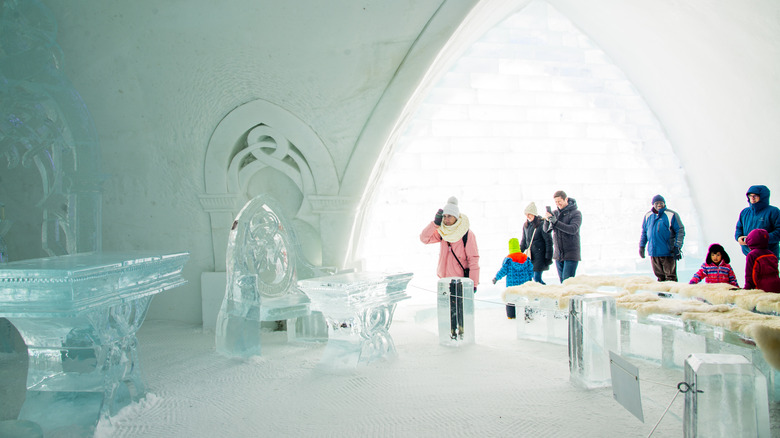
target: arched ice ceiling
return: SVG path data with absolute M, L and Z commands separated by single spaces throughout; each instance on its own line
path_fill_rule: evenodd
M 456 59 L 461 49 L 495 23 L 526 5 L 528 0 L 401 0 L 390 2 L 363 0 L 230 1 L 191 0 L 119 2 L 42 0 L 55 13 L 65 72 L 93 115 L 100 140 L 103 172 L 107 175 L 103 197 L 103 249 L 189 250 L 192 255 L 183 273 L 189 284 L 155 298 L 148 317 L 197 321 L 200 317 L 200 272 L 214 270 L 208 218 L 197 197 L 204 192 L 203 165 L 211 133 L 226 115 L 247 102 L 262 99 L 286 109 L 318 134 L 335 164 L 342 197 L 359 200 L 381 169 L 381 158 L 392 151 L 393 138 L 429 85 Z M 635 85 L 663 125 L 686 170 L 705 226 L 705 239 L 733 228 L 737 211 L 744 206 L 744 189 L 759 182 L 780 191 L 777 168 L 780 138 L 780 2 L 766 0 L 548 0 L 550 4 L 567 17 L 605 51 Z
M 769 1 L 678 1 L 674 0 L 627 2 L 619 0 L 601 0 L 585 2 L 574 0 L 548 0 L 550 4 L 566 16 L 605 51 L 633 82 L 663 126 L 687 173 L 697 210 L 702 214 L 705 239 L 718 239 L 733 253 L 740 253 L 734 241 L 724 242 L 724 236 L 732 236 L 738 211 L 745 206 L 745 189 L 752 184 L 763 184 L 780 191 L 780 174 L 776 170 L 780 161 L 780 125 L 777 121 L 780 109 L 780 3 Z M 382 154 L 391 153 L 394 136 L 398 134 L 415 103 L 471 42 L 496 23 L 525 6 L 529 1 L 482 0 L 473 8 L 441 52 L 399 118 L 400 123 L 389 136 Z M 383 155 L 379 155 L 379 164 L 374 170 L 373 181 L 380 176 Z M 371 119 L 366 127 L 370 130 L 375 120 Z M 358 141 L 356 153 L 360 153 L 362 144 Z

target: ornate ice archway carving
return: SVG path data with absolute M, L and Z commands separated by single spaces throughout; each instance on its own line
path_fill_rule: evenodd
M 292 197 L 299 196 L 301 201 L 288 216 L 308 224 L 315 230 L 320 231 L 321 214 L 332 209 L 332 205 L 343 203 L 337 195 L 339 190 L 339 181 L 334 162 L 323 142 L 309 126 L 285 109 L 264 100 L 256 100 L 240 106 L 229 113 L 217 126 L 209 142 L 204 165 L 205 193 L 200 198 L 202 206 L 211 217 L 215 271 L 225 271 L 225 255 L 228 233 L 233 220 L 245 203 L 257 193 L 253 193 L 252 180 L 262 173 L 271 170 L 276 181 L 284 180 L 287 192 L 298 190 Z M 265 187 L 270 194 L 279 187 Z

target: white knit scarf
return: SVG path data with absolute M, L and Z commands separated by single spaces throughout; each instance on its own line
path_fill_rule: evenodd
M 439 234 L 441 235 L 442 239 L 448 242 L 455 242 L 461 239 L 468 232 L 470 224 L 466 215 L 461 213 L 457 221 L 453 225 L 449 226 L 443 224 L 438 229 Z

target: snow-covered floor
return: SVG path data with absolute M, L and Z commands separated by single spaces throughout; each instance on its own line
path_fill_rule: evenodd
M 191 325 L 167 321 L 146 321 L 138 333 L 141 362 L 148 393 L 141 402 L 127 407 L 109 421 L 99 423 L 96 437 L 144 437 L 371 436 L 555 436 L 647 437 L 671 402 L 671 407 L 654 432 L 653 437 L 682 437 L 683 394 L 676 397 L 676 384 L 684 379 L 682 370 L 670 370 L 638 361 L 645 424 L 614 401 L 611 388 L 584 390 L 569 383 L 567 347 L 517 339 L 515 322 L 506 319 L 498 294 L 503 289 L 492 285 L 479 288 L 475 324 L 476 344 L 457 348 L 440 346 L 436 331 L 435 294 L 415 286 L 414 280 L 408 291 L 413 297 L 399 304 L 390 330 L 399 354 L 395 360 L 376 362 L 345 373 L 329 373 L 317 367 L 324 344 L 286 344 L 282 333 L 267 333 L 264 339 L 264 356 L 246 360 L 225 358 L 215 353 L 213 332 Z

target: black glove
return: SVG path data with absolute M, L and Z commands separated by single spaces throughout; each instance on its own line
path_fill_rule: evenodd
M 677 260 L 681 260 L 682 256 L 681 252 L 679 247 L 676 246 L 672 248 L 672 253 L 676 261 Z
M 645 257 L 645 247 L 641 246 L 640 245 L 639 252 L 640 257 L 644 259 Z
M 476 285 L 473 289 L 473 293 L 476 294 L 477 290 L 477 289 Z
M 493 285 L 494 284 L 496 284 L 496 280 L 497 281 L 494 277 L 492 280 Z
M 440 226 L 442 222 L 443 214 L 443 209 L 439 209 L 436 214 L 435 216 L 434 223 L 436 226 Z

